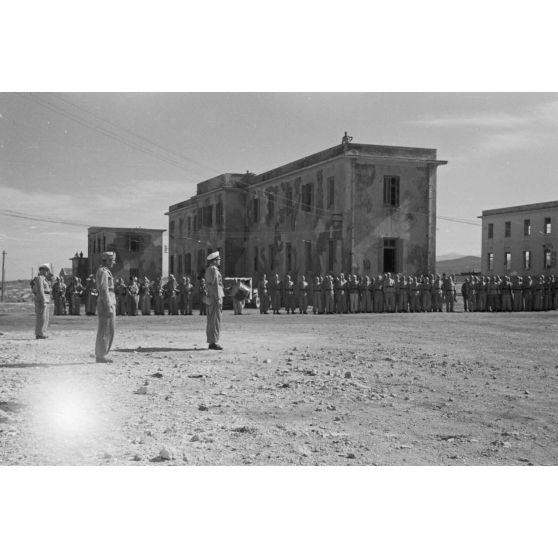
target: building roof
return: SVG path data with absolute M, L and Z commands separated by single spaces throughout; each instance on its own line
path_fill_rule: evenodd
M 138 227 L 134 228 L 120 227 L 88 227 L 88 233 L 97 233 L 103 231 L 125 231 L 138 233 L 145 232 L 161 232 L 161 233 L 166 231 L 166 229 L 153 229 Z
M 286 164 L 257 175 L 249 173 L 242 174 L 234 173 L 227 173 L 212 178 L 198 184 L 197 195 L 193 196 L 187 200 L 170 206 L 167 215 L 171 212 L 186 206 L 201 194 L 207 193 L 213 188 L 218 189 L 233 186 L 247 187 L 259 184 L 275 178 L 324 161 L 344 155 L 364 155 L 379 159 L 397 160 L 401 162 L 419 162 L 440 165 L 446 165 L 447 161 L 437 160 L 437 149 L 350 143 L 346 145 L 340 144 Z
M 387 146 L 368 144 L 361 144 L 351 143 L 346 146 L 340 144 L 271 170 L 258 175 L 251 180 L 251 184 L 257 184 L 277 177 L 345 154 L 352 155 L 367 155 L 378 158 L 395 159 L 401 161 L 414 161 L 442 165 L 447 164 L 447 161 L 436 160 L 437 153 L 436 149 L 392 146 Z
M 551 209 L 558 208 L 558 200 L 552 201 L 539 203 L 515 206 L 486 210 L 482 212 L 482 217 L 501 214 L 506 213 L 512 213 L 534 211 L 546 209 Z

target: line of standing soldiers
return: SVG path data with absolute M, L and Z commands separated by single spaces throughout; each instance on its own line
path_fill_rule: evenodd
M 558 278 L 552 275 L 534 277 L 528 276 L 504 276 L 493 275 L 489 276 L 468 276 L 462 285 L 461 290 L 465 311 L 474 312 L 499 311 L 545 311 L 558 309 Z
M 169 315 L 192 315 L 194 296 L 198 294 L 201 315 L 207 315 L 205 299 L 207 292 L 204 278 L 199 279 L 197 287 L 193 284 L 189 276 L 183 276 L 179 283 L 172 273 L 165 284 L 160 277 L 153 281 L 146 277 L 140 281 L 135 277 L 130 278 L 127 283 L 121 278 L 116 279 L 115 285 L 116 305 L 116 315 L 138 316 L 141 311 L 141 315 L 151 315 L 152 311 L 156 315 L 164 315 L 167 306 Z
M 85 311 L 86 315 L 95 315 L 96 313 L 98 292 L 96 288 L 94 275 L 91 275 L 87 278 L 84 286 L 79 277 L 72 277 L 67 285 L 62 277 L 55 277 L 52 284 L 52 295 L 54 302 L 54 315 L 80 315 L 82 302 L 85 304 Z
M 280 314 L 283 307 L 291 314 L 298 308 L 300 314 L 306 314 L 310 305 L 314 314 L 406 312 L 442 312 L 444 308 L 448 312 L 453 312 L 457 296 L 454 275 L 407 275 L 386 273 L 374 277 L 340 273 L 337 277 L 330 274 L 315 276 L 311 284 L 306 281 L 305 276 L 300 276 L 297 282 L 293 282 L 288 273 L 282 282 L 278 274 L 270 281 L 263 275 L 258 284 L 258 294 L 260 301 L 260 313 L 267 314 L 270 307 L 274 314 Z

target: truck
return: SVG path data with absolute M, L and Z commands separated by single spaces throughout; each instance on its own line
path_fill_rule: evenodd
M 223 280 L 224 293 L 223 304 L 223 308 L 232 308 L 232 303 L 231 290 L 238 280 L 249 289 L 248 297 L 246 300 L 246 307 L 259 308 L 260 304 L 257 288 L 254 288 L 252 277 L 225 277 Z

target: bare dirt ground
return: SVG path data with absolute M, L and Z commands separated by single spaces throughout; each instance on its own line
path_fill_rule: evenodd
M 0 305 L 0 465 L 269 465 L 558 465 L 558 348 L 558 312 L 507 314 L 366 314 L 334 316 L 295 315 L 261 315 L 253 309 L 238 317 L 226 310 L 223 317 L 222 351 L 207 351 L 205 340 L 205 316 L 118 317 L 112 364 L 94 364 L 93 351 L 97 317 L 75 316 L 51 317 L 50 337 L 43 342 L 34 340 L 32 305 L 23 303 Z

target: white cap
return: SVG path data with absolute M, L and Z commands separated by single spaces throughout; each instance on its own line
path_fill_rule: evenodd
M 116 255 L 115 252 L 111 251 L 106 251 L 108 252 L 103 252 L 101 255 L 101 260 L 104 261 L 109 259 L 110 258 L 115 259 Z
M 39 270 L 43 269 L 47 269 L 50 273 L 50 265 L 47 263 L 42 263 L 44 264 L 40 264 L 38 268 Z
M 215 251 L 207 256 L 207 261 L 211 261 L 215 259 L 220 258 L 220 254 L 219 251 Z

